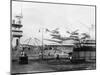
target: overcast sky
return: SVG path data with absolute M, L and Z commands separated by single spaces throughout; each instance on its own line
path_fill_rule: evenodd
M 36 37 L 41 40 L 41 32 L 38 31 L 46 28 L 49 28 L 47 29 L 52 30 L 56 28 L 59 28 L 60 34 L 63 36 L 69 36 L 68 33 L 66 33 L 67 30 L 72 31 L 77 30 L 75 29 L 79 29 L 79 31 L 77 32 L 81 33 L 85 32 L 90 34 L 92 39 L 95 39 L 94 35 L 95 23 L 95 7 L 87 6 L 70 5 L 53 4 L 39 3 L 23 2 L 17 2 L 13 1 L 12 4 L 12 18 L 14 18 L 14 16 L 21 13 L 21 9 L 22 9 L 23 19 L 22 18 L 23 29 L 22 27 L 23 33 L 23 37 L 21 39 L 21 43 L 25 43 L 22 41 L 24 41 L 29 38 L 32 37 Z M 50 38 L 50 36 L 48 32 L 47 34 L 44 30 L 44 38 Z M 48 41 L 44 42 L 47 43 L 47 42 Z M 93 29 L 92 27 L 93 24 Z

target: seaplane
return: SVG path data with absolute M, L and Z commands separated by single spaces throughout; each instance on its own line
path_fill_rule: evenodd
M 51 33 L 50 36 L 52 36 L 52 39 L 43 39 L 45 40 L 55 42 L 61 44 L 65 41 L 68 40 L 74 40 L 78 41 L 78 29 L 74 31 L 71 32 L 67 31 L 65 32 L 71 35 L 68 37 L 64 37 L 60 34 L 59 29 L 60 28 L 56 28 L 56 29 L 51 31 L 49 30 L 47 31 Z

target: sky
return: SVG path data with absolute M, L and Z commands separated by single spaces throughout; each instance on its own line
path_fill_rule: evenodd
M 91 35 L 91 39 L 95 39 L 95 7 L 87 6 L 71 5 L 54 4 L 40 3 L 23 2 L 19 2 L 13 1 L 12 4 L 12 18 L 13 20 L 15 15 L 19 15 L 22 11 L 23 18 L 22 21 L 23 27 L 20 29 L 23 30 L 23 36 L 20 41 L 21 43 L 25 43 L 25 40 L 31 38 L 35 38 L 35 37 L 39 39 L 41 42 L 42 40 L 42 30 L 43 32 L 43 38 L 46 38 L 51 39 L 50 33 L 45 32 L 45 29 L 53 30 L 57 28 L 59 28 L 59 33 L 60 31 L 61 36 L 66 37 L 70 36 L 68 35 L 70 34 L 66 33 L 67 29 L 69 31 L 73 31 L 77 29 L 79 29 L 78 33 L 87 33 Z M 47 41 L 45 39 L 44 43 L 51 43 L 53 42 Z M 33 44 L 32 40 L 31 43 L 32 44 Z M 13 41 L 15 41 L 14 39 Z

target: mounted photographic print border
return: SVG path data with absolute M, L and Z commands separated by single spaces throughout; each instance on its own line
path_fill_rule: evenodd
M 16 0 L 12 0 L 11 3 L 11 9 L 10 13 L 11 17 L 11 24 L 10 28 L 11 32 L 10 31 L 11 41 L 11 74 L 27 74 L 56 72 L 72 71 L 91 70 L 95 70 L 96 68 L 96 5 L 75 4 L 67 3 L 60 3 L 48 2 L 30 1 Z

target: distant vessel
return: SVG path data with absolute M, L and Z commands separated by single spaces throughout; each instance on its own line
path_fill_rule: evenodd
M 71 61 L 74 62 L 78 63 L 79 62 L 96 62 L 96 41 L 94 40 L 84 40 L 84 43 L 77 44 L 74 48 L 73 50 L 72 59 Z

